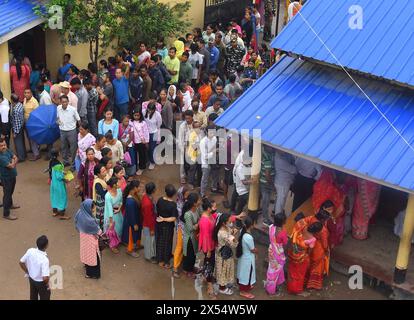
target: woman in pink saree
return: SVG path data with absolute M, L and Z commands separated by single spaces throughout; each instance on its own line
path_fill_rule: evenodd
M 368 238 L 368 229 L 369 223 L 372 218 L 376 212 L 380 196 L 381 186 L 373 182 L 363 179 L 357 178 L 356 192 L 352 218 L 352 235 L 354 239 L 360 240 L 364 240 Z
M 275 222 L 269 228 L 269 233 L 270 243 L 268 251 L 268 257 L 269 263 L 267 271 L 267 278 L 265 284 L 265 288 L 266 292 L 270 295 L 274 295 L 278 293 L 279 286 L 285 282 L 284 266 L 286 262 L 286 258 L 283 247 L 287 245 L 288 239 L 286 230 L 283 230 L 283 226 L 286 221 L 286 217 L 284 213 L 280 213 L 275 216 Z

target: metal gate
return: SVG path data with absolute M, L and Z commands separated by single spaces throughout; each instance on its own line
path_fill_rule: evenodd
M 230 22 L 230 20 L 234 18 L 240 23 L 240 22 L 244 16 L 244 11 L 247 6 L 251 6 L 254 2 L 251 0 L 205 0 L 205 14 L 204 21 L 205 25 L 209 24 L 226 23 Z

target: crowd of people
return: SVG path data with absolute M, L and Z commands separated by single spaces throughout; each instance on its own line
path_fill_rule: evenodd
M 51 214 L 63 220 L 71 219 L 66 210 L 68 202 L 67 185 L 70 181 L 68 169 L 75 173 L 76 189 L 83 202 L 75 216 L 76 227 L 80 234 L 80 259 L 85 266 L 86 278 L 100 279 L 101 251 L 107 245 L 114 254 L 119 254 L 123 244 L 128 255 L 137 259 L 142 248 L 145 260 L 171 272 L 175 278 L 187 277 L 193 279 L 201 274 L 207 283 L 207 294 L 214 299 L 218 293 L 232 296 L 236 282 L 241 296 L 251 299 L 255 297 L 251 292 L 256 282 L 256 248 L 252 232 L 257 221 L 244 212 L 249 196 L 249 185 L 256 182 L 250 173 L 252 163 L 248 152 L 232 153 L 232 144 L 242 139 L 236 134 L 228 131 L 225 140 L 217 138 L 215 120 L 277 60 L 278 56 L 259 40 L 260 15 L 255 8 L 247 8 L 241 26 L 233 19 L 224 31 L 218 26 L 208 25 L 204 31 L 199 28 L 177 39 L 168 49 L 161 38 L 154 46 L 140 42 L 138 54 L 126 47 L 116 55 L 79 71 L 67 53 L 58 71 L 56 83 L 52 84 L 49 71 L 43 66 L 32 67 L 20 57 L 15 58 L 11 70 L 13 91 L 10 108 L 7 100 L 0 94 L 0 111 L 3 135 L 0 139 L 0 167 L 4 191 L 4 215 L 13 220 L 18 217 L 11 215 L 16 163 L 26 160 L 25 125 L 32 111 L 44 103 L 57 105 L 57 121 L 61 135 L 60 151 L 51 145 L 46 146 L 49 163 Z M 345 186 L 334 171 L 263 145 L 260 179 L 262 221 L 269 229 L 268 271 L 265 286 L 267 294 L 278 294 L 285 279 L 285 264 L 288 260 L 287 291 L 299 295 L 306 289 L 321 289 L 324 275 L 328 273 L 330 249 L 341 242 L 346 229 L 345 218 L 352 214 L 352 234 L 361 239 L 367 236 L 369 219 L 375 211 L 380 187 L 361 180 Z M 173 182 L 163 187 L 151 182 L 145 184 L 143 193 L 138 179 L 146 170 L 153 171 L 159 163 L 157 147 L 163 141 L 180 150 L 180 186 L 177 190 Z M 298 214 L 287 253 L 288 235 L 284 227 L 288 217 L 284 209 L 290 189 L 295 193 L 293 211 L 311 197 L 315 211 L 311 217 Z M 360 207 L 368 188 L 379 191 L 370 201 L 370 208 Z M 40 159 L 40 146 L 29 138 L 32 162 Z M 227 163 L 218 163 L 218 152 L 224 149 L 227 153 Z M 223 210 L 218 210 L 221 204 L 214 201 L 210 194 L 223 195 Z M 11 134 L 13 138 L 17 157 L 8 149 Z M 164 189 L 164 195 L 156 200 L 155 193 L 158 187 Z M 202 268 L 196 268 L 196 256 L 202 256 Z M 345 204 L 352 189 L 354 205 Z M 276 192 L 275 208 L 270 208 L 271 199 Z M 11 187 L 3 182 L 10 176 Z

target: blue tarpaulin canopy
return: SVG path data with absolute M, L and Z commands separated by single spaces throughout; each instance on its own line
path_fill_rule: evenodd
M 264 142 L 278 148 L 330 167 L 404 191 L 414 193 L 414 152 L 374 107 L 345 73 L 332 68 L 284 56 L 279 63 L 275 65 L 217 119 L 216 124 L 229 129 L 261 129 L 261 137 Z M 410 144 L 414 144 L 414 90 L 391 85 L 378 80 L 371 80 L 364 77 L 354 76 L 356 80 L 372 100 Z
M 414 0 L 308 0 L 301 10 L 283 30 L 272 43 L 272 48 L 279 48 L 285 51 L 326 63 L 337 65 L 342 65 L 350 69 L 397 82 L 405 85 L 414 86 Z

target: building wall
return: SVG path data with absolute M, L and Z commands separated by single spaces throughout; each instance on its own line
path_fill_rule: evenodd
M 10 100 L 11 90 L 10 76 L 9 69 L 9 50 L 8 43 L 7 41 L 1 44 L 0 45 L 0 88 L 4 95 L 4 97 Z
M 47 63 L 49 70 L 51 70 L 53 77 L 56 77 L 56 72 L 62 61 L 63 54 L 67 53 L 71 54 L 71 62 L 79 68 L 81 69 L 86 68 L 90 61 L 89 52 L 89 44 L 82 44 L 74 46 L 64 45 L 61 44 L 58 34 L 55 30 L 47 30 L 46 35 L 46 45 Z M 190 0 L 191 6 L 187 14 L 187 19 L 191 20 L 191 26 L 190 31 L 195 27 L 203 27 L 204 19 L 205 0 Z M 114 49 L 110 48 L 105 48 L 103 52 L 103 57 L 113 56 L 116 53 Z M 178 1 L 185 1 L 183 0 L 160 0 L 161 2 L 168 3 L 175 3 Z
M 191 29 L 188 31 L 191 31 L 194 27 L 198 27 L 203 28 L 204 22 L 204 20 L 205 0 L 190 0 L 191 6 L 187 14 L 187 17 L 190 21 L 192 25 L 191 24 Z M 160 0 L 160 2 L 173 4 L 178 2 L 182 2 L 185 0 Z

